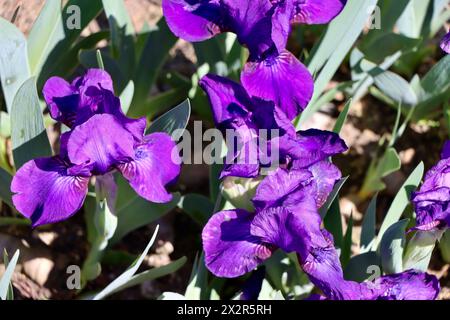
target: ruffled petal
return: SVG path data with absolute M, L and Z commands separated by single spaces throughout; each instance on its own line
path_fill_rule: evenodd
M 81 77 L 77 78 L 72 82 L 72 86 L 79 88 L 80 94 L 85 95 L 90 88 L 93 87 L 98 89 L 102 89 L 107 90 L 114 93 L 113 82 L 111 76 L 105 70 L 92 68 L 87 70 L 86 74 Z M 89 104 L 87 101 L 83 104 Z M 88 97 L 85 98 L 89 99 Z
M 142 197 L 149 201 L 157 203 L 163 203 L 171 201 L 172 195 L 164 188 L 176 179 L 180 173 L 180 167 L 181 161 L 175 144 L 169 135 L 162 133 L 155 133 L 145 137 L 144 142 L 135 148 L 132 160 L 127 162 L 121 163 L 118 168 L 136 192 Z
M 213 37 L 221 32 L 219 25 L 222 18 L 222 12 L 217 0 L 163 0 L 162 5 L 163 13 L 169 27 L 176 36 L 187 41 L 196 42 L 206 40 Z
M 51 158 L 43 158 L 30 161 L 20 168 L 14 177 L 11 186 L 11 191 L 16 194 L 13 197 L 13 203 L 19 212 L 31 220 L 34 227 L 45 224 L 58 222 L 69 218 L 81 208 L 87 193 L 90 174 L 89 168 L 81 166 L 70 167 L 58 157 Z
M 43 96 L 48 106 L 51 117 L 55 120 L 63 123 L 70 127 L 74 124 L 79 107 L 80 99 L 80 95 L 78 94 L 78 90 L 63 79 L 58 77 L 53 77 L 48 79 L 43 88 Z
M 450 54 L 450 31 L 442 40 L 440 44 L 440 46 L 444 52 L 445 51 L 448 54 Z
M 288 136 L 284 136 L 280 138 L 279 147 L 280 145 L 280 157 L 289 157 L 292 161 L 292 167 L 297 169 L 306 168 L 315 163 L 346 151 L 348 148 L 343 140 L 336 134 L 328 131 L 324 131 L 313 129 L 299 132 L 295 138 Z
M 208 74 L 201 79 L 199 83 L 200 87 L 205 91 L 208 96 L 212 109 L 213 115 L 216 125 L 220 126 L 226 122 L 232 121 L 238 121 L 235 119 L 241 119 L 245 122 L 249 115 L 249 108 L 251 108 L 252 102 L 245 90 L 237 83 L 224 77 L 221 77 L 216 75 Z
M 253 201 L 255 208 L 262 210 L 270 207 L 283 206 L 288 197 L 295 197 L 294 193 L 310 182 L 312 175 L 308 170 L 287 170 L 280 168 L 265 177 L 258 187 L 255 195 Z M 294 201 L 288 201 L 289 203 L 293 203 Z
M 435 300 L 440 292 L 440 287 L 438 279 L 433 275 L 412 270 L 410 270 L 398 274 L 388 275 L 382 277 L 376 280 L 375 283 L 371 283 L 369 287 L 372 295 L 371 299 L 378 300 Z M 361 285 L 368 287 L 367 283 Z
M 205 261 L 206 265 L 211 272 L 218 277 L 233 278 L 243 275 L 253 270 L 265 260 L 271 256 L 272 250 L 269 246 L 265 244 L 257 237 L 253 236 L 250 232 L 251 223 L 255 215 L 243 210 L 238 209 L 233 211 L 223 211 L 215 214 L 209 221 L 202 232 L 203 246 L 205 253 Z
M 278 55 L 270 56 L 263 60 L 254 60 L 247 62 L 241 75 L 241 80 L 245 88 L 250 95 L 274 102 L 287 116 L 291 120 L 300 114 L 307 106 L 313 94 L 314 88 L 314 84 L 313 79 L 306 67 L 288 51 L 285 50 Z
M 336 17 L 342 11 L 346 4 L 347 0 L 294 0 L 294 12 L 292 20 L 293 23 L 310 24 L 324 24 L 328 23 Z
M 95 115 L 83 124 L 78 126 L 73 129 L 67 142 L 67 150 L 68 156 L 71 162 L 79 165 L 89 163 L 93 164 L 93 173 L 97 175 L 102 175 L 112 170 L 118 164 L 130 160 L 134 155 L 134 141 L 133 137 L 123 126 L 117 118 L 112 115 L 105 114 Z

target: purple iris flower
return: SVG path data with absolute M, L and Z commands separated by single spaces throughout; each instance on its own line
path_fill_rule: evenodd
M 420 189 L 412 195 L 412 201 L 413 201 L 416 213 L 416 225 L 415 230 L 428 231 L 433 231 L 445 229 L 450 226 L 450 141 L 447 141 L 443 149 L 441 156 L 442 160 L 438 162 L 438 164 L 429 170 Z
M 347 147 L 342 139 L 336 134 L 330 132 L 315 130 L 310 130 L 296 133 L 293 125 L 277 105 L 272 102 L 250 96 L 242 86 L 228 79 L 213 75 L 207 75 L 201 79 L 200 85 L 207 94 L 211 103 L 214 120 L 218 128 L 225 132 L 232 129 L 238 137 L 240 148 L 228 150 L 232 154 L 226 159 L 237 160 L 231 163 L 227 162 L 222 173 L 221 177 L 233 176 L 249 178 L 258 176 L 262 167 L 269 167 L 273 165 L 272 160 L 285 167 L 303 169 L 332 156 L 346 151 Z M 263 137 L 259 135 L 260 130 L 266 130 L 267 134 Z M 271 130 L 276 130 L 277 134 L 271 135 Z M 273 159 L 272 155 L 279 155 L 278 159 Z
M 444 51 L 448 54 L 450 54 L 450 32 L 448 32 L 444 38 L 442 40 L 440 44 L 440 46 L 442 49 Z
M 34 226 L 57 222 L 67 219 L 77 212 L 81 207 L 88 191 L 89 179 L 93 176 L 101 177 L 119 170 L 139 195 L 149 201 L 160 203 L 168 202 L 173 197 L 164 188 L 178 177 L 180 170 L 180 159 L 173 159 L 172 151 L 176 146 L 169 135 L 162 133 L 145 135 L 146 125 L 145 118 L 135 120 L 127 118 L 122 112 L 119 99 L 113 96 L 111 79 L 106 72 L 94 69 L 88 71 L 86 75 L 69 84 L 60 78 L 51 78 L 44 87 L 44 95 L 49 106 L 50 113 L 53 118 L 70 126 L 71 130 L 61 136 L 61 148 L 59 156 L 31 160 L 18 170 L 12 182 L 13 202 L 18 211 L 31 220 Z
M 220 277 L 237 277 L 251 271 L 270 257 L 274 250 L 280 249 L 286 252 L 296 252 L 301 266 L 310 279 L 323 293 L 325 298 L 334 300 L 381 299 L 435 299 L 439 291 L 438 280 L 433 276 L 411 270 L 400 274 L 381 277 L 373 286 L 369 283 L 359 283 L 345 280 L 337 252 L 333 244 L 333 237 L 321 227 L 322 222 L 318 210 L 323 204 L 323 195 L 329 193 L 339 176 L 335 175 L 334 182 L 328 173 L 337 170 L 331 163 L 322 162 L 321 166 L 327 166 L 326 170 L 295 169 L 288 171 L 281 168 L 264 180 L 259 187 L 254 200 L 256 212 L 252 213 L 240 209 L 219 212 L 210 219 L 203 232 L 203 241 L 206 265 L 213 274 Z
M 163 12 L 169 26 L 175 35 L 188 41 L 196 42 L 205 40 L 223 32 L 232 32 L 236 34 L 240 43 L 248 48 L 250 54 L 248 62 L 245 66 L 241 76 L 241 81 L 250 95 L 274 102 L 284 111 L 289 119 L 295 118 L 308 104 L 313 94 L 314 86 L 312 77 L 304 65 L 286 49 L 287 42 L 291 28 L 291 23 L 327 23 L 340 13 L 345 5 L 346 0 L 245 0 L 163 0 Z

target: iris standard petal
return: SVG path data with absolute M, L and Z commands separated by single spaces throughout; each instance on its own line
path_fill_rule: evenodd
M 169 27 L 176 36 L 188 41 L 194 42 L 206 40 L 213 37 L 221 32 L 220 24 L 222 19 L 222 12 L 218 0 L 163 0 L 162 5 L 163 13 Z
M 73 129 L 67 142 L 67 149 L 68 157 L 72 163 L 80 165 L 90 162 L 93 166 L 93 173 L 97 175 L 102 175 L 110 171 L 117 165 L 130 159 L 134 156 L 134 138 L 123 126 L 117 118 L 112 115 L 105 114 L 95 115 L 83 124 L 78 126 Z
M 314 88 L 313 78 L 305 66 L 294 56 L 289 52 L 285 50 L 278 55 L 270 56 L 262 60 L 257 60 L 249 61 L 244 67 L 241 77 L 242 84 L 250 95 L 274 102 L 287 116 L 291 120 L 300 114 L 307 106 L 313 94 Z
M 336 17 L 342 11 L 346 4 L 347 0 L 294 0 L 294 11 L 292 19 L 292 23 L 311 24 L 324 24 L 328 23 Z
M 149 201 L 157 203 L 163 203 L 171 201 L 172 195 L 164 188 L 179 176 L 181 160 L 178 153 L 177 148 L 170 136 L 164 133 L 155 133 L 145 137 L 143 143 L 136 146 L 134 150 L 132 159 L 118 165 L 118 168 L 136 192 L 142 197 Z
M 444 52 L 445 51 L 448 54 L 450 54 L 450 32 L 446 34 L 446 35 L 442 40 L 440 44 L 440 46 Z
M 232 211 L 223 211 L 215 214 L 209 221 L 203 230 L 202 236 L 205 255 L 205 261 L 206 265 L 211 272 L 218 277 L 233 278 L 243 275 L 253 270 L 265 260 L 271 256 L 272 250 L 269 246 L 263 243 L 259 238 L 254 236 L 250 233 L 251 223 L 255 215 L 244 210 L 237 209 Z
M 43 96 L 48 106 L 51 117 L 55 120 L 63 123 L 70 127 L 72 126 L 75 121 L 79 106 L 80 98 L 77 88 L 71 86 L 68 82 L 61 78 L 57 77 L 53 77 L 48 79 L 43 88 Z
M 13 198 L 13 202 L 17 210 L 26 217 L 30 219 L 34 227 L 45 224 L 57 222 L 67 219 L 77 212 L 81 208 L 87 193 L 90 174 L 89 169 L 82 166 L 78 167 L 70 167 L 58 157 L 36 159 L 28 162 L 18 170 L 12 181 L 11 190 L 14 194 Z

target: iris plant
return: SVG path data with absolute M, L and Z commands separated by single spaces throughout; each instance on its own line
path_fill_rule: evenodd
M 179 159 L 173 159 L 172 152 L 175 145 L 170 136 L 164 133 L 145 135 L 146 119 L 131 119 L 126 117 L 121 110 L 120 100 L 114 96 L 112 79 L 104 70 L 91 69 L 82 77 L 75 79 L 71 84 L 58 77 L 48 79 L 43 91 L 52 118 L 67 125 L 71 130 L 61 135 L 60 154 L 54 157 L 35 159 L 22 166 L 17 172 L 10 187 L 14 194 L 13 201 L 17 210 L 32 221 L 33 226 L 57 222 L 69 218 L 81 208 L 88 191 L 89 178 L 96 176 L 100 179 L 116 171 L 120 171 L 138 194 L 149 201 L 160 203 L 169 202 L 172 197 L 165 187 L 176 179 L 180 172 Z

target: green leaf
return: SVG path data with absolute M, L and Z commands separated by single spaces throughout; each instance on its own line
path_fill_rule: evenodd
M 343 241 L 344 243 L 343 235 L 342 218 L 339 203 L 339 197 L 336 197 L 327 213 L 324 218 L 324 225 L 326 229 L 333 235 L 335 246 L 339 248 L 343 248 Z
M 0 199 L 6 203 L 11 207 L 13 207 L 12 198 L 12 194 L 10 190 L 11 183 L 13 177 L 6 171 L 2 168 L 0 168 Z
M 12 259 L 7 264 L 6 269 L 1 279 L 0 280 L 0 299 L 3 300 L 7 300 L 8 296 L 10 297 L 9 290 L 10 292 L 10 284 L 16 265 L 17 264 L 20 252 L 21 251 L 17 250 L 14 255 Z
M 350 217 L 345 235 L 343 241 L 343 246 L 342 246 L 340 259 L 343 266 L 347 265 L 350 259 L 352 251 L 352 247 L 353 223 L 353 213 Z
M 430 98 L 430 97 L 438 95 L 446 91 L 450 88 L 450 81 L 447 79 L 450 79 L 450 55 L 446 55 L 436 64 L 432 68 L 424 77 L 421 82 L 421 86 L 424 92 L 421 98 L 423 100 Z
M 93 297 L 92 300 L 100 300 L 115 292 L 121 288 L 121 287 L 126 285 L 129 281 L 133 279 L 133 277 L 141 265 L 148 253 L 155 240 L 159 230 L 159 226 L 157 226 L 155 231 L 150 241 L 139 258 L 123 273 L 117 278 L 112 282 L 104 289 Z
M 18 90 L 30 76 L 30 71 L 27 54 L 27 43 L 23 34 L 12 24 L 6 20 L 0 17 L 0 78 L 3 92 L 8 112 L 11 111 L 14 99 Z
M 381 268 L 381 262 L 380 258 L 376 252 L 371 251 L 352 257 L 347 265 L 344 270 L 344 278 L 350 281 L 363 282 L 367 280 L 371 276 L 369 268 L 373 266 L 377 266 Z
M 160 112 L 167 110 L 172 106 L 181 102 L 185 99 L 188 94 L 189 86 L 185 85 L 164 92 L 152 97 L 149 99 L 138 104 L 133 104 L 128 111 L 127 116 L 135 118 L 144 116 L 149 117 L 153 117 Z
M 376 194 L 371 201 L 366 211 L 363 219 L 361 232 L 360 241 L 361 252 L 365 252 L 370 251 L 376 239 L 376 216 L 377 200 L 378 194 Z
M 378 74 L 373 76 L 376 86 L 386 95 L 392 99 L 396 102 L 403 105 L 407 105 L 414 106 L 418 104 L 418 98 L 414 91 L 408 82 L 401 77 L 394 73 L 390 71 L 384 71 L 380 69 L 379 70 Z
M 172 136 L 173 141 L 177 141 L 181 138 L 189 120 L 191 112 L 191 108 L 189 98 L 182 103 L 176 107 L 166 113 L 153 122 L 147 132 L 148 134 L 158 132 L 164 132 Z
M 35 82 L 35 78 L 30 78 L 21 86 L 17 93 L 12 106 L 11 113 L 12 142 L 14 161 L 17 169 L 28 161 L 32 159 L 51 156 L 52 152 L 45 128 L 38 97 Z
M 160 72 L 168 56 L 170 50 L 175 44 L 178 39 L 174 36 L 168 27 L 164 19 L 161 19 L 158 23 L 156 27 L 152 29 L 147 38 L 147 41 L 141 55 L 136 72 L 133 79 L 137 86 L 132 106 L 129 113 L 133 113 L 133 108 L 146 100 L 151 89 L 155 83 Z
M 185 212 L 194 220 L 201 226 L 204 226 L 214 212 L 214 204 L 210 200 L 210 199 L 200 194 L 191 193 L 181 197 L 179 204 L 178 202 L 178 207 Z
M 348 113 L 352 104 L 352 100 L 350 99 L 346 104 L 344 107 L 337 120 L 334 127 L 333 132 L 340 134 L 341 131 L 347 119 Z
M 187 288 L 185 294 L 186 299 L 191 300 L 204 300 L 209 298 L 207 290 L 208 286 L 208 271 L 206 268 L 204 261 L 204 254 L 202 253 L 200 257 L 196 256 L 193 267 L 188 287 Z
M 118 27 L 125 30 L 125 35 L 134 35 L 135 31 L 132 21 L 127 11 L 127 8 L 122 0 L 116 0 L 112 1 L 108 0 L 102 0 L 104 11 L 109 21 L 114 20 Z
M 333 190 L 330 194 L 327 200 L 323 206 L 319 209 L 319 212 L 322 218 L 323 219 L 324 219 L 326 215 L 332 204 L 337 197 L 341 189 L 347 180 L 348 176 L 339 180 L 335 185 Z
M 398 31 L 402 34 L 412 38 L 419 38 L 423 33 L 423 29 L 425 25 L 426 18 L 428 10 L 427 10 L 430 5 L 430 0 L 411 0 L 408 5 L 404 11 L 397 24 Z
M 392 173 L 398 171 L 401 167 L 401 161 L 397 152 L 394 148 L 390 147 L 386 151 L 380 159 L 374 159 L 369 168 L 363 185 L 360 191 L 360 197 L 364 199 L 371 195 L 371 194 L 382 190 L 386 187 L 382 179 Z
M 134 94 L 135 86 L 133 81 L 131 80 L 122 92 L 120 96 L 121 106 L 122 110 L 124 114 L 127 114 L 132 102 Z
M 417 231 L 408 243 L 403 261 L 403 269 L 406 270 L 413 269 L 425 272 L 428 270 L 428 267 L 431 260 L 431 257 L 437 241 L 442 237 L 443 231 L 425 232 Z
M 62 18 L 62 4 L 61 0 L 47 0 L 31 30 L 28 39 L 28 56 L 31 70 L 31 74 L 36 76 L 39 75 L 41 70 L 49 55 L 58 43 L 63 40 L 65 36 L 64 29 L 64 24 Z
M 388 228 L 381 239 L 379 248 L 384 272 L 388 274 L 392 274 L 399 273 L 403 271 L 403 255 L 405 246 L 406 238 L 405 234 L 406 228 L 409 222 L 409 219 L 404 219 L 395 223 Z
M 56 71 L 60 69 L 62 63 L 66 61 L 65 55 L 76 45 L 76 42 L 84 29 L 91 21 L 99 15 L 103 8 L 101 0 L 68 0 L 62 11 L 62 17 L 64 29 L 64 37 L 55 46 L 48 56 L 45 63 L 42 68 L 38 80 L 38 86 L 42 87 L 43 83 L 49 78 L 57 74 Z M 75 18 L 79 18 L 79 28 L 74 28 L 69 22 L 74 22 Z M 57 33 L 55 36 L 59 36 Z
M 315 92 L 310 104 L 311 106 L 319 98 L 334 75 L 363 30 L 371 13 L 368 9 L 377 4 L 377 0 L 362 0 L 358 1 L 349 1 L 340 15 L 330 23 L 325 33 L 318 44 L 314 47 L 311 54 L 311 58 L 307 63 L 308 68 L 312 74 L 316 74 L 320 69 L 321 71 L 315 82 Z M 299 127 L 318 109 L 307 108 L 303 113 L 300 120 Z
M 386 57 L 391 56 L 398 52 L 406 53 L 412 51 L 416 46 L 420 44 L 421 39 L 413 38 L 409 38 L 403 35 L 398 34 L 391 32 L 386 34 L 382 35 L 366 46 L 361 48 L 361 50 L 364 54 L 365 58 L 366 59 L 376 64 L 380 64 L 384 61 Z
M 136 229 L 149 224 L 155 221 L 175 208 L 180 200 L 180 194 L 173 194 L 173 199 L 170 203 L 160 204 L 153 203 L 139 197 L 129 185 L 128 181 L 119 176 L 117 180 L 118 188 L 118 198 L 116 204 L 116 214 L 118 218 L 118 226 L 113 238 L 109 242 L 110 246 L 118 242 L 126 235 L 130 232 Z
M 424 173 L 424 164 L 421 162 L 415 169 L 404 183 L 395 197 L 386 215 L 379 231 L 377 239 L 381 239 L 388 228 L 393 224 L 399 220 L 410 201 L 411 194 L 417 187 L 419 185 Z
M 441 249 L 441 254 L 443 259 L 446 263 L 450 263 L 450 230 L 447 230 L 442 237 L 439 243 L 440 251 Z

